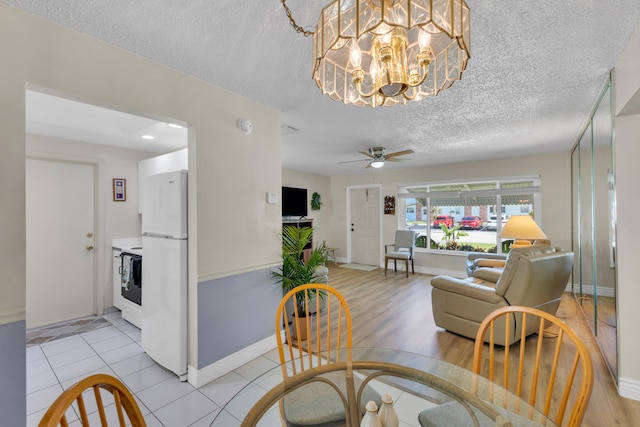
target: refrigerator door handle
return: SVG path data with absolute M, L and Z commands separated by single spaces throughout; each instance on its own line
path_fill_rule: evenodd
M 162 238 L 170 238 L 172 237 L 166 234 L 158 233 L 144 232 L 146 233 L 142 233 L 142 235 L 147 237 Z

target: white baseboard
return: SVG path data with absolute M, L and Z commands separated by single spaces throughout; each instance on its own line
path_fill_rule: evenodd
M 600 286 L 597 288 L 598 296 L 609 297 L 615 297 L 615 289 L 611 287 L 604 287 Z M 594 295 L 594 286 L 583 286 L 582 288 L 583 294 Z M 570 282 L 565 289 L 566 292 L 572 292 L 580 288 L 578 284 L 573 284 L 573 291 L 572 289 L 572 285 Z
M 275 334 L 251 345 L 239 351 L 209 365 L 201 369 L 197 369 L 189 364 L 188 368 L 188 382 L 195 387 L 198 388 L 232 371 L 277 347 Z
M 435 275 L 443 275 L 457 277 L 465 277 L 466 272 L 462 272 L 458 270 L 449 270 L 433 268 L 427 267 L 415 266 L 415 271 L 419 273 Z M 347 259 L 343 257 L 337 257 L 337 263 L 347 263 Z M 384 263 L 380 265 L 379 264 L 379 268 L 384 268 Z
M 618 391 L 620 396 L 634 400 L 640 401 L 640 381 L 619 377 Z

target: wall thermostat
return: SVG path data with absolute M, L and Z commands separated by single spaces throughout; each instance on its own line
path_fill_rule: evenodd
M 278 194 L 274 192 L 268 192 L 267 195 L 267 203 L 271 204 L 275 204 L 278 203 Z

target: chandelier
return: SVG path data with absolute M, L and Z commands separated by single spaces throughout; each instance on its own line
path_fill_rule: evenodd
M 315 31 L 307 31 L 297 25 L 286 5 L 286 0 L 281 0 L 293 27 L 305 35 L 313 35 L 313 78 L 322 92 L 333 99 L 359 106 L 388 106 L 421 100 L 429 96 L 434 96 L 460 79 L 470 57 L 469 45 L 470 33 L 470 10 L 464 0 L 335 0 L 322 9 Z

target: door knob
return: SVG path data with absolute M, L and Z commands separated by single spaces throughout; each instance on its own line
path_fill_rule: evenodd
M 86 249 L 90 251 L 94 249 L 94 246 L 91 244 L 87 244 Z

